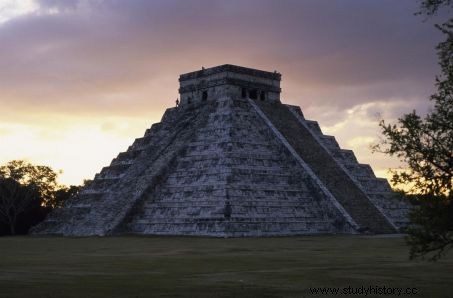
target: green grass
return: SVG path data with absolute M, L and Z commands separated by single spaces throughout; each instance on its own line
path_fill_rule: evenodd
M 331 295 L 311 295 L 308 287 L 342 287 L 355 286 L 417 287 L 419 294 L 405 297 L 453 297 L 453 259 L 452 254 L 436 263 L 408 260 L 408 250 L 402 237 L 358 236 L 314 236 L 308 237 L 221 239 L 181 237 L 132 237 L 78 238 L 0 237 L 0 297 L 239 297 L 335 297 Z M 337 297 L 366 297 L 345 295 Z M 380 295 L 368 297 L 397 297 Z

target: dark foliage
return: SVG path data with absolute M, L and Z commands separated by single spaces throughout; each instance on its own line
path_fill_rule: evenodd
M 409 234 L 407 240 L 411 247 L 410 258 L 422 257 L 437 261 L 448 249 L 453 247 L 453 92 L 453 18 L 436 27 L 445 35 L 445 40 L 436 47 L 442 74 L 436 77 L 436 92 L 429 98 L 433 104 L 432 110 L 423 118 L 414 111 L 401 117 L 396 124 L 387 124 L 382 120 L 380 126 L 385 139 L 374 148 L 377 150 L 398 158 L 407 164 L 407 170 L 393 172 L 392 182 L 410 188 L 407 192 L 411 195 L 411 200 L 417 204 L 410 216 L 414 225 L 407 230 Z M 453 0 L 424 0 L 421 4 L 421 11 L 417 14 L 434 15 L 442 8 L 453 9 Z
M 425 14 L 429 16 L 435 15 L 441 8 L 451 8 L 453 5 L 453 0 L 423 0 L 420 5 L 421 10 L 416 14 Z
M 20 218 L 19 217 L 40 207 L 40 195 L 35 184 L 22 185 L 13 178 L 0 178 L 0 221 L 5 226 L 2 228 L 10 234 L 14 235 L 17 230 L 17 224 Z
M 36 166 L 21 160 L 17 160 L 6 163 L 6 165 L 0 166 L 0 235 L 26 234 L 31 227 L 41 222 L 52 209 L 61 207 L 66 200 L 76 197 L 80 188 L 79 186 L 75 186 L 65 187 L 58 184 L 56 179 L 58 174 L 49 167 L 45 166 Z
M 447 250 L 453 246 L 453 221 L 452 217 L 453 213 L 453 200 L 440 196 L 435 196 L 426 195 L 422 196 L 418 196 L 415 200 L 419 208 L 415 208 L 411 214 L 411 220 L 418 225 L 409 229 L 409 234 L 407 241 L 410 246 L 410 258 L 412 259 L 420 256 L 432 260 L 437 260 L 445 254 Z

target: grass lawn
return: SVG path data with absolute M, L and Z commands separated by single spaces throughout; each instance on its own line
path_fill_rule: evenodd
M 335 297 L 335 295 L 314 295 L 309 292 L 309 287 L 388 287 L 417 288 L 417 295 L 401 295 L 407 297 L 453 297 L 453 254 L 435 263 L 408 260 L 408 249 L 405 245 L 403 237 L 387 236 L 349 236 L 314 236 L 300 237 L 223 239 L 180 237 L 128 237 L 82 238 L 0 237 L 0 297 L 239 297 Z M 397 295 L 371 295 L 366 297 L 397 297 Z M 338 295 L 338 297 L 364 297 L 364 295 Z

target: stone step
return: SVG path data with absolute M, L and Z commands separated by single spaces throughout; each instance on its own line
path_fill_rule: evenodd
M 160 122 L 156 123 L 154 123 L 150 128 L 146 130 L 144 136 L 147 137 L 152 137 L 157 134 L 160 129 L 162 128 L 163 124 Z
M 93 190 L 100 192 L 103 192 L 111 188 L 112 186 L 117 184 L 121 179 L 119 178 L 113 178 L 109 179 L 101 178 L 97 177 L 99 178 L 93 180 L 90 185 L 90 189 Z
M 214 148 L 225 148 L 229 145 L 233 145 L 234 147 L 247 146 L 252 149 L 257 148 L 272 148 L 272 147 L 269 143 L 265 142 L 257 142 L 255 139 L 251 140 L 248 139 L 244 140 L 236 140 L 231 139 L 227 140 L 223 140 L 221 141 L 217 140 L 212 142 L 199 141 L 194 141 L 190 142 L 188 146 L 208 146 Z
M 112 165 L 110 166 L 129 164 L 135 160 L 141 153 L 142 155 L 143 150 L 136 149 L 132 149 L 125 152 L 121 152 L 117 157 L 117 158 L 112 161 Z
M 269 223 L 259 222 L 237 222 L 205 221 L 207 222 L 187 223 L 158 223 L 133 225 L 132 230 L 136 233 L 151 234 L 174 235 L 191 235 L 220 236 L 227 235 L 231 237 L 256 236 L 293 235 L 311 234 L 328 233 L 334 231 L 331 224 L 327 222 L 273 222 Z
M 349 172 L 352 176 L 357 177 L 376 178 L 372 169 L 369 165 L 365 164 L 361 164 L 357 163 L 358 164 L 344 164 L 344 166 Z
M 254 174 L 255 175 L 249 174 L 200 174 L 196 175 L 192 175 L 172 177 L 167 178 L 167 183 L 172 186 L 192 186 L 202 184 L 210 184 L 225 181 L 227 178 L 230 183 L 234 183 L 241 187 L 248 188 L 246 187 L 252 188 L 264 186 L 270 187 L 277 186 L 291 187 L 297 184 L 298 180 L 294 177 L 286 175 Z M 96 180 L 100 183 L 108 179 Z M 114 179 L 110 179 L 107 181 L 114 181 Z
M 292 200 L 299 200 L 313 197 L 309 191 L 300 192 L 302 191 L 280 190 L 261 190 L 249 189 L 245 190 L 243 189 L 229 188 L 228 191 L 230 199 L 249 201 L 260 200 L 265 201 L 269 198 L 274 201 L 281 202 Z M 170 200 L 197 200 L 203 198 L 211 198 L 216 200 L 225 196 L 226 192 L 226 188 L 210 189 L 209 188 L 202 190 L 198 189 L 185 191 L 182 189 L 179 191 L 170 190 L 163 187 L 156 195 L 154 201 L 163 199 Z
M 264 150 L 257 150 L 250 152 L 246 151 L 242 152 L 223 152 L 222 155 L 225 158 L 238 159 L 245 160 L 243 159 L 260 160 L 271 160 L 276 161 L 280 159 L 276 153 Z M 219 156 L 219 151 L 207 151 L 204 153 L 186 152 L 184 157 L 187 158 L 193 157 L 201 159 L 205 159 L 211 157 Z
M 163 210 L 156 210 L 152 212 L 148 212 L 135 218 L 134 223 L 143 223 L 148 221 L 157 222 L 161 221 L 166 222 L 171 222 L 178 221 L 184 217 L 193 219 L 195 221 L 199 218 L 203 218 L 215 215 L 223 216 L 222 210 L 218 210 L 217 212 L 207 210 L 194 210 L 190 212 L 185 212 L 184 210 L 168 209 Z M 249 210 L 245 210 L 242 212 L 233 212 L 232 215 L 235 219 L 248 218 L 252 221 L 262 221 L 258 218 L 264 218 L 272 215 L 282 221 L 286 220 L 288 218 L 296 217 L 304 220 L 305 221 L 313 221 L 320 217 L 320 215 L 308 212 L 299 211 L 287 213 L 277 212 L 273 214 L 266 212 L 252 212 Z
M 191 199 L 185 200 L 177 200 L 161 199 L 157 199 L 153 201 L 147 201 L 143 206 L 143 210 L 150 210 L 158 208 L 195 208 L 218 207 L 225 207 L 225 197 L 220 198 L 205 198 L 201 200 L 195 200 Z M 248 204 L 241 205 L 239 202 L 230 200 L 231 206 L 242 207 L 244 206 L 249 207 L 269 207 L 265 203 L 261 204 Z M 285 203 L 287 204 L 283 204 L 282 207 L 288 206 L 289 207 L 297 206 L 296 202 Z M 268 204 L 271 206 L 278 207 L 274 204 Z
M 94 202 L 99 200 L 105 195 L 109 192 L 97 190 L 89 188 L 87 188 L 85 189 L 79 193 L 77 200 L 82 201 L 80 202 L 88 201 L 92 201 Z
M 104 177 L 110 175 L 117 176 L 123 174 L 133 163 L 134 162 L 125 163 L 113 162 L 112 160 L 112 164 L 110 166 L 106 167 L 103 168 L 100 173 L 96 175 L 96 179 L 98 177 Z
M 311 130 L 316 134 L 322 136 L 323 134 L 320 127 L 318 122 L 317 121 L 309 120 L 305 120 L 308 127 Z
M 224 157 L 219 155 L 217 156 L 205 156 L 183 157 L 178 160 L 178 166 L 177 170 L 182 170 L 190 168 L 194 168 L 201 169 L 215 167 L 233 167 L 235 168 L 240 166 L 253 168 L 254 167 L 260 168 L 262 167 L 275 168 L 281 166 L 281 160 L 277 159 L 261 159 L 239 158 L 232 158 Z
M 358 161 L 353 151 L 348 149 L 341 149 L 341 151 L 344 163 L 346 164 L 347 163 L 355 164 L 359 162 Z
M 339 151 L 341 150 L 339 145 L 334 136 L 326 135 L 322 135 L 321 138 L 322 141 L 325 146 L 332 152 Z
M 238 165 L 237 166 L 223 167 L 209 167 L 205 169 L 203 168 L 198 169 L 190 167 L 184 168 L 179 167 L 168 177 L 178 177 L 193 176 L 200 175 L 200 173 L 207 175 L 227 175 L 231 174 L 236 175 L 262 175 L 287 176 L 291 177 L 296 174 L 287 174 L 292 172 L 288 167 L 266 167 L 258 166 L 250 167 Z
M 390 186 L 387 181 L 388 180 L 381 180 L 376 178 L 360 177 L 356 177 L 357 181 L 360 183 L 367 194 L 376 194 L 383 193 L 388 194 L 392 192 L 392 190 Z
M 261 186 L 252 187 L 248 184 L 242 184 L 236 183 L 233 188 L 238 191 L 248 191 L 252 190 L 258 194 L 261 190 L 261 192 L 269 192 L 273 193 L 278 192 L 292 193 L 296 192 L 301 193 L 305 193 L 306 189 L 300 186 L 299 188 L 293 187 L 287 187 L 284 185 L 270 185 L 265 187 Z M 217 183 L 211 183 L 192 185 L 186 185 L 182 186 L 176 185 L 163 185 L 161 191 L 167 193 L 177 191 L 179 192 L 184 191 L 208 191 L 208 192 L 217 190 L 222 189 L 222 183 L 224 187 L 227 183 L 221 181 Z
M 153 220 L 147 219 L 141 219 L 133 222 L 133 224 L 146 225 L 169 224 L 167 223 L 176 224 L 184 224 L 203 223 L 220 221 L 221 222 L 228 221 L 228 223 L 285 223 L 302 223 L 307 224 L 307 223 L 315 225 L 320 224 L 328 223 L 330 221 L 324 220 L 317 220 L 314 218 L 309 216 L 305 217 L 296 217 L 292 216 L 284 217 L 279 216 L 277 217 L 270 217 L 266 216 L 249 218 L 251 217 L 233 217 L 226 219 L 223 217 L 195 217 L 189 216 L 184 218 L 161 218 Z
M 313 208 L 314 203 L 310 200 L 299 199 L 297 200 L 282 200 L 278 201 L 274 199 L 267 198 L 267 200 L 260 200 L 240 201 L 236 198 L 231 198 L 231 196 L 229 201 L 233 207 L 241 207 L 268 208 Z M 213 206 L 219 206 L 224 207 L 225 201 L 224 199 L 212 199 L 210 200 L 205 198 L 196 200 L 190 199 L 177 201 L 165 199 L 166 200 L 161 200 L 157 199 L 152 202 L 148 202 L 143 205 L 143 209 L 164 208 L 193 208 Z
M 297 113 L 302 120 L 306 120 L 305 119 L 304 115 L 300 107 L 298 106 L 291 105 L 287 105 L 289 109 L 293 110 L 293 111 Z

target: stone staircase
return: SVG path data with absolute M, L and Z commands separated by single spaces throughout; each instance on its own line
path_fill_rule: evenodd
M 393 223 L 397 228 L 406 228 L 410 223 L 408 214 L 411 209 L 411 205 L 407 202 L 403 200 L 396 194 L 392 190 L 387 180 L 383 178 L 377 178 L 369 165 L 359 163 L 352 150 L 341 149 L 336 140 L 333 136 L 324 135 L 316 121 L 306 120 L 299 106 L 287 106 L 293 114 L 300 122 L 305 124 L 330 153 L 335 160 L 342 165 L 361 187 L 368 197 L 380 211 L 384 213 Z
M 324 233 L 350 232 L 342 216 L 325 199 L 315 196 L 306 182 L 307 176 L 285 151 L 259 117 L 253 111 L 247 101 L 241 100 L 224 99 L 219 101 L 216 111 L 210 114 L 206 125 L 198 129 L 194 137 L 187 145 L 183 154 L 179 156 L 171 173 L 157 189 L 147 197 L 123 230 L 133 233 L 146 234 L 201 235 L 225 237 L 276 235 L 290 235 Z M 227 205 L 230 210 L 227 215 Z
M 361 186 L 358 186 L 355 180 L 336 160 L 344 154 L 340 149 L 333 150 L 333 154 L 326 148 L 339 148 L 338 145 L 332 142 L 332 138 L 323 136 L 319 126 L 312 122 L 306 121 L 307 126 L 301 124 L 296 114 L 303 118 L 302 112 L 296 111 L 291 111 L 289 107 L 280 103 L 272 104 L 257 101 L 256 103 L 273 124 L 304 161 L 306 162 L 316 175 L 329 190 L 343 207 L 363 230 L 368 230 L 375 233 L 391 233 L 396 232 L 396 227 L 382 211 L 381 209 L 377 207 L 364 191 Z M 345 167 L 350 165 L 351 171 L 355 173 L 356 177 L 363 175 L 367 177 L 374 176 L 370 167 L 358 164 L 355 159 L 349 163 L 343 163 Z M 320 142 L 313 136 L 312 132 L 318 135 L 324 141 Z M 350 152 L 344 152 L 345 156 L 351 159 Z M 334 158 L 335 153 L 338 157 Z

